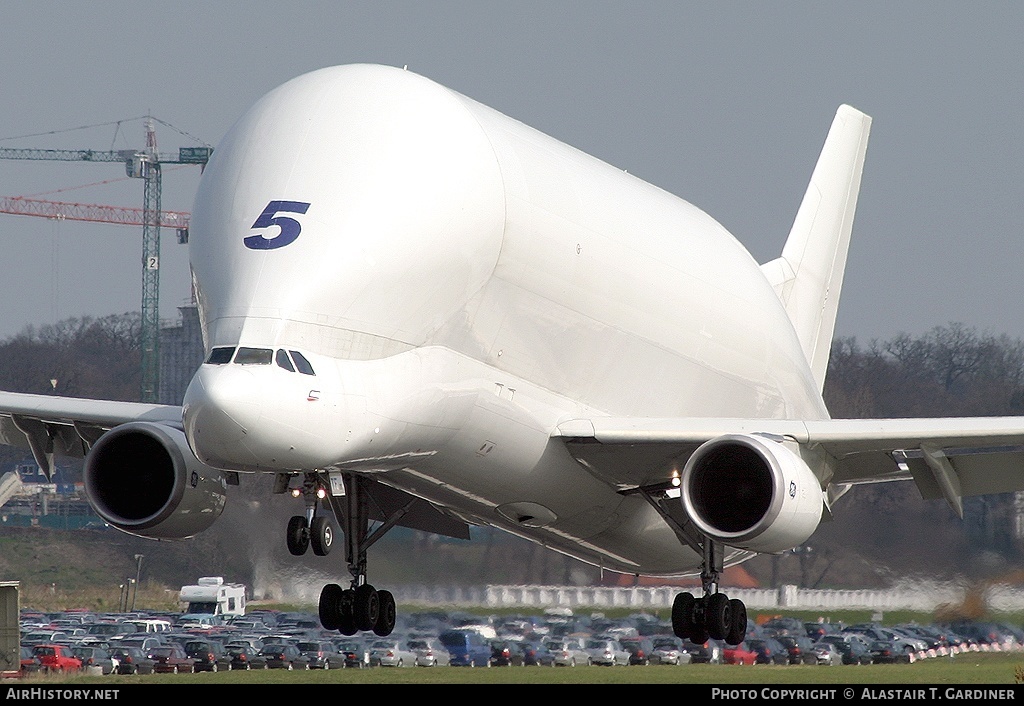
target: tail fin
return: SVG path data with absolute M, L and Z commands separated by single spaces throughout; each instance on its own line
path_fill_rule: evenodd
M 836 114 L 780 258 L 762 264 L 762 270 L 774 287 L 784 306 L 795 329 L 820 391 L 823 386 L 828 363 L 853 220 L 858 196 L 871 118 L 848 105 L 841 105 Z

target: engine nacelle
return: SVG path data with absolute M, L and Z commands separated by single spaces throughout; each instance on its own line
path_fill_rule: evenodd
M 102 436 L 93 446 L 86 458 L 84 469 L 85 490 L 94 509 L 108 524 L 128 533 L 149 538 L 180 539 L 190 537 L 208 528 L 222 514 L 226 501 L 226 482 L 220 471 L 199 462 L 188 446 L 183 431 L 170 426 L 148 422 L 133 422 L 116 427 Z
M 704 443 L 691 456 L 683 470 L 681 480 L 681 499 L 686 513 L 699 530 L 714 540 L 730 546 L 757 552 L 779 552 L 798 546 L 808 539 L 818 526 L 823 510 L 823 500 L 820 483 L 806 463 L 782 444 L 757 436 L 736 434 L 723 436 Z

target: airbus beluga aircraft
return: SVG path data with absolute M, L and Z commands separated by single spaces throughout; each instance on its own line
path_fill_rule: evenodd
M 41 467 L 51 471 L 53 454 L 85 456 L 84 485 L 97 514 L 117 529 L 147 538 L 185 538 L 210 527 L 242 474 L 274 474 L 276 492 L 301 496 L 283 538 L 292 554 L 327 554 L 341 529 L 350 582 L 326 584 L 319 599 L 320 620 L 329 629 L 389 634 L 395 626 L 395 598 L 370 583 L 366 549 L 394 525 L 468 539 L 470 525 L 490 525 L 611 571 L 660 576 L 701 575 L 703 591 L 679 593 L 671 610 L 675 634 L 703 643 L 710 636 L 736 644 L 745 636 L 746 608 L 718 590 L 722 569 L 759 553 L 781 552 L 807 541 L 840 495 L 857 483 L 913 479 L 925 498 L 943 498 L 959 511 L 963 496 L 1023 489 L 1024 420 L 1017 418 L 832 420 L 821 398 L 871 119 L 848 105 L 839 107 L 780 258 L 760 265 L 720 224 L 690 203 L 412 72 L 372 64 L 314 70 L 270 92 L 241 117 L 216 148 L 198 187 L 188 247 L 207 353 L 179 407 L 0 393 L 0 441 L 30 448 Z

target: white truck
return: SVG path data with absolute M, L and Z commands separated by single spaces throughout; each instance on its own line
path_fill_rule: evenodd
M 179 600 L 187 605 L 184 612 L 188 615 L 203 615 L 224 616 L 245 615 L 246 596 L 245 584 L 225 583 L 223 577 L 200 577 L 195 585 L 186 585 L 181 588 Z

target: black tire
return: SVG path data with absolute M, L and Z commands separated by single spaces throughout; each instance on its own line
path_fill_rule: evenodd
M 354 617 L 354 591 L 351 589 L 345 589 L 342 594 L 339 604 L 339 623 L 337 628 L 340 633 L 347 636 L 354 635 L 358 630 Z
M 386 590 L 377 591 L 378 603 L 378 617 L 373 627 L 373 631 L 376 635 L 384 637 L 390 635 L 394 629 L 397 621 L 397 613 L 395 600 L 393 594 Z
M 729 626 L 725 636 L 725 641 L 731 645 L 737 645 L 742 642 L 746 635 L 747 625 L 747 612 L 744 603 L 737 599 L 728 600 Z
M 354 589 L 353 604 L 353 621 L 356 629 L 366 631 L 373 630 L 379 617 L 379 594 L 370 584 L 363 584 Z
M 297 556 L 301 556 L 305 554 L 308 548 L 310 540 L 309 528 L 305 517 L 296 515 L 289 519 L 286 535 L 286 540 L 289 552 L 293 555 Z
M 333 544 L 333 529 L 328 518 L 324 516 L 318 516 L 313 519 L 309 532 L 309 538 L 314 554 L 320 556 L 324 556 L 328 555 Z
M 694 626 L 694 614 L 695 598 L 690 592 L 684 592 L 677 595 L 673 603 L 671 616 L 673 631 L 675 635 L 681 639 L 690 639 L 693 634 Z
M 731 621 L 731 612 L 728 597 L 720 592 L 705 597 L 705 626 L 710 637 L 719 640 L 724 639 L 730 629 Z
M 211 667 L 210 671 L 215 673 L 219 671 L 218 663 L 214 662 Z
M 342 624 L 342 599 L 344 591 L 340 585 L 336 584 L 326 584 L 321 591 L 318 605 L 319 619 L 324 629 L 329 630 L 336 630 L 340 628 Z

